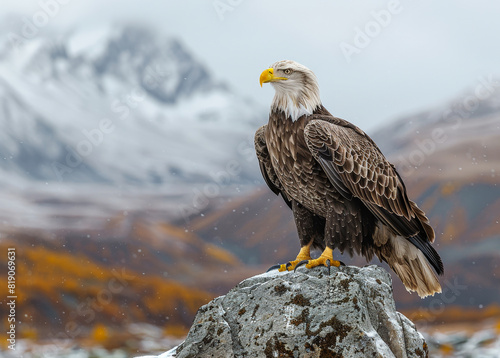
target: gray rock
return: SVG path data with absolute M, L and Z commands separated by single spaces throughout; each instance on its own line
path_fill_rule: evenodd
M 414 324 L 396 310 L 392 294 L 392 284 L 390 276 L 384 269 L 375 265 L 363 268 L 351 267 L 332 268 L 330 276 L 324 267 L 309 270 L 302 267 L 296 272 L 279 273 L 275 271 L 246 279 L 224 296 L 217 298 L 200 308 L 186 339 L 170 356 L 178 358 L 207 357 L 293 357 L 298 358 L 327 357 L 384 357 L 428 357 L 427 346 L 422 335 L 416 329 Z

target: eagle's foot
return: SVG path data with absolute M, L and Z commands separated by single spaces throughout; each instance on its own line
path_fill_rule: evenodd
M 297 259 L 293 261 L 291 261 L 285 264 L 281 264 L 278 270 L 280 272 L 286 271 L 290 271 L 295 270 L 296 267 L 299 263 L 304 261 L 304 259 L 302 258 L 297 257 Z M 309 259 L 305 259 L 305 261 L 307 261 L 311 258 L 309 256 Z
M 333 259 L 333 250 L 327 247 L 323 252 L 320 257 L 316 259 L 312 259 L 304 260 L 300 262 L 295 266 L 295 271 L 299 267 L 305 265 L 306 268 L 310 269 L 319 266 L 326 266 L 330 274 L 330 267 L 333 266 L 338 267 L 346 265 L 342 262 Z
M 278 268 L 278 272 L 290 271 L 294 270 L 297 265 L 301 262 L 305 260 L 307 260 L 306 261 L 311 259 L 310 252 L 310 244 L 302 247 L 299 253 L 294 261 L 291 261 L 285 264 L 281 264 L 275 265 L 268 269 L 268 272 L 274 269 Z

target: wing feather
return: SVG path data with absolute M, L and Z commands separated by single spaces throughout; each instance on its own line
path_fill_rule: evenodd
M 256 133 L 254 142 L 257 155 L 261 172 L 265 182 L 272 191 L 277 195 L 281 195 L 288 206 L 292 209 L 292 203 L 285 193 L 272 166 L 271 159 L 266 144 L 264 133 L 265 134 L 266 124 L 258 129 Z
M 409 220 L 417 216 L 407 209 L 411 206 L 404 200 L 408 200 L 406 196 L 401 194 L 405 191 L 404 185 L 397 174 L 393 166 L 387 161 L 378 148 L 368 136 L 361 134 L 349 127 L 339 125 L 323 120 L 313 120 L 305 128 L 306 141 L 310 150 L 315 157 L 321 156 L 325 159 L 321 162 L 324 170 L 339 181 L 354 195 L 360 199 L 385 208 L 389 213 L 404 217 Z M 416 232 L 399 233 L 400 234 L 412 235 Z
M 373 141 L 360 129 L 346 121 L 333 117 L 321 115 L 309 122 L 304 131 L 308 148 L 319 163 L 336 189 L 346 198 L 350 200 L 352 196 L 359 198 L 372 214 L 390 229 L 393 234 L 404 237 L 420 249 L 439 273 L 443 272 L 442 263 L 434 249 L 430 245 L 435 235 L 423 211 L 418 208 L 416 204 L 408 199 L 405 186 L 394 166 L 386 159 Z

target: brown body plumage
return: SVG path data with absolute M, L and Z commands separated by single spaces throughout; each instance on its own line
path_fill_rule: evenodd
M 267 184 L 277 194 L 281 194 L 293 212 L 302 248 L 312 247 L 338 249 L 351 255 L 355 253 L 365 256 L 369 260 L 375 255 L 381 260 L 386 261 L 402 280 L 408 290 L 416 291 L 422 297 L 442 291 L 430 264 L 439 275 L 444 269 L 437 253 L 430 244 L 434 239 L 434 233 L 424 213 L 407 196 L 405 187 L 394 166 L 388 162 L 374 142 L 361 129 L 346 121 L 332 116 L 319 102 L 319 92 L 314 74 L 303 66 L 292 61 L 281 61 L 274 64 L 261 75 L 261 81 L 275 84 L 276 92 L 269 118 L 269 123 L 258 130 L 255 137 L 255 145 L 262 173 Z M 275 76 L 274 71 L 283 76 Z

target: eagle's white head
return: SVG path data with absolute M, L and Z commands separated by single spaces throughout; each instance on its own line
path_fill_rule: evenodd
M 267 69 L 263 71 L 260 77 L 260 85 L 270 82 L 275 89 L 275 95 L 271 107 L 271 111 L 280 110 L 284 112 L 286 116 L 295 121 L 304 114 L 308 115 L 312 114 L 315 109 L 322 105 L 319 94 L 319 88 L 315 74 L 308 68 L 294 61 L 288 60 L 283 60 L 274 63 Z

